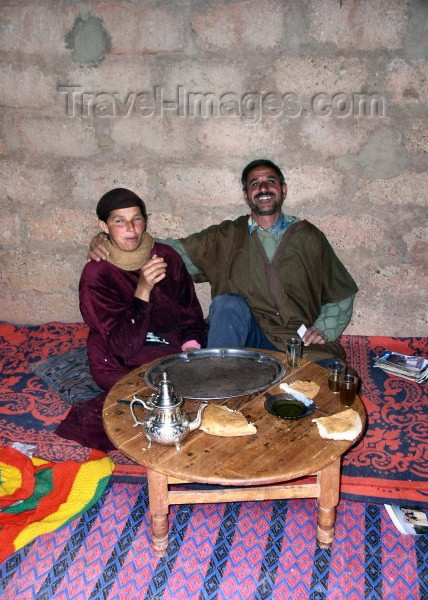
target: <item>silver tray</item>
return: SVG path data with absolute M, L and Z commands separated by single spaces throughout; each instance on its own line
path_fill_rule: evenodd
M 157 389 L 163 372 L 167 372 L 167 376 L 173 386 L 175 393 L 189 399 L 209 400 L 231 398 L 260 392 L 274 385 L 282 379 L 285 374 L 285 367 L 279 360 L 270 355 L 253 350 L 239 349 L 205 349 L 182 353 L 163 358 L 154 363 L 144 374 L 144 380 L 151 389 Z

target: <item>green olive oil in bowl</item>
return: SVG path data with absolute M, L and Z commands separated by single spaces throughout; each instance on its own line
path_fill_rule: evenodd
M 308 403 L 307 404 L 302 401 L 296 399 L 291 394 L 285 393 L 273 395 L 266 393 L 265 407 L 267 411 L 273 415 L 283 419 L 298 419 L 307 416 L 313 412 L 315 408 L 315 404 L 312 399 L 307 399 Z

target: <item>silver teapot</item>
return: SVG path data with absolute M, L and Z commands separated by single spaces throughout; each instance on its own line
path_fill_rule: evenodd
M 196 418 L 191 422 L 187 414 L 181 407 L 184 401 L 182 397 L 175 394 L 172 384 L 167 377 L 167 373 L 163 371 L 161 380 L 158 387 L 158 392 L 151 395 L 147 402 L 140 398 L 133 396 L 130 407 L 133 418 L 135 422 L 134 427 L 141 425 L 148 440 L 149 444 L 147 448 L 151 447 L 152 442 L 156 442 L 164 445 L 176 445 L 176 450 L 180 450 L 180 444 L 191 432 L 200 427 L 202 416 L 202 412 L 208 403 L 204 402 L 199 406 Z M 139 421 L 135 415 L 134 408 L 135 404 L 140 404 L 150 411 L 143 421 Z

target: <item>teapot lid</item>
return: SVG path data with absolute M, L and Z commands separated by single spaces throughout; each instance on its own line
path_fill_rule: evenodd
M 172 384 L 167 377 L 167 373 L 163 371 L 161 380 L 158 387 L 158 392 L 152 402 L 153 405 L 160 408 L 171 408 L 176 406 L 182 402 L 182 399 L 175 394 Z

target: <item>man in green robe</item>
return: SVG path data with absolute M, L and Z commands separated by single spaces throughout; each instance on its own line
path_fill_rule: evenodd
M 252 347 L 285 350 L 285 338 L 295 334 L 302 323 L 308 329 L 303 336 L 304 354 L 309 360 L 319 360 L 335 356 L 344 358 L 343 350 L 337 340 L 350 321 L 354 296 L 358 289 L 353 279 L 337 257 L 324 234 L 308 221 L 282 213 L 282 206 L 288 190 L 283 175 L 277 164 L 262 158 L 247 165 L 241 175 L 244 198 L 251 211 L 250 216 L 242 216 L 232 221 L 226 221 L 178 240 L 161 240 L 171 245 L 180 253 L 190 273 L 196 282 L 210 282 L 212 299 L 209 317 L 208 347 Z M 103 258 L 103 250 L 93 242 L 90 258 Z

